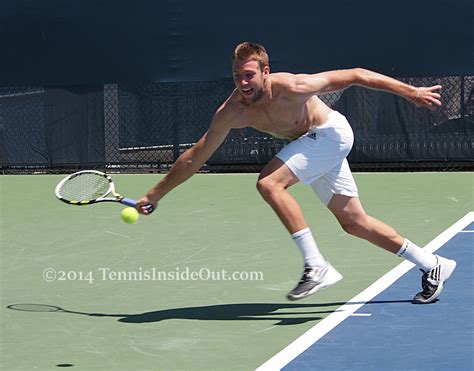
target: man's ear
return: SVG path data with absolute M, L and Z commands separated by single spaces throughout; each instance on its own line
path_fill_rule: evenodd
M 269 66 L 265 66 L 263 71 L 265 79 L 266 78 L 269 76 L 270 72 L 270 68 Z

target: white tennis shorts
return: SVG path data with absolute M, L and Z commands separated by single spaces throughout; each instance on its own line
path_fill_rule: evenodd
M 346 158 L 352 147 L 354 139 L 352 130 L 346 118 L 336 110 L 329 114 L 326 123 L 318 127 L 311 128 L 308 132 L 284 147 L 276 156 L 284 162 L 300 181 L 311 186 L 313 190 L 322 202 L 327 206 L 334 194 L 339 194 L 358 198 L 358 190 Z

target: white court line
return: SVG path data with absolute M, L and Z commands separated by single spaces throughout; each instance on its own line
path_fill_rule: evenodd
M 340 307 L 334 312 L 314 326 L 260 366 L 256 371 L 279 370 L 289 363 L 348 317 L 352 315 L 360 308 L 394 283 L 416 265 L 404 260 L 403 262 L 380 278 L 369 287 Z M 424 247 L 425 250 L 433 253 L 437 250 L 468 225 L 474 221 L 474 212 L 470 212 L 439 235 Z

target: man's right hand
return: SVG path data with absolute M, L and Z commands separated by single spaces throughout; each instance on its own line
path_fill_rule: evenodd
M 137 201 L 137 205 L 136 208 L 140 214 L 146 215 L 150 215 L 157 207 L 157 201 L 152 200 L 149 196 L 144 196 Z M 152 205 L 153 209 L 149 210 L 149 206 L 147 205 Z

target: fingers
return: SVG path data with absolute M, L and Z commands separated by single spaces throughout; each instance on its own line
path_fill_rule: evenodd
M 438 97 L 435 97 L 434 102 L 435 105 L 439 107 L 442 105 L 441 100 L 440 102 L 440 97 L 438 94 Z
M 139 212 L 143 214 L 144 215 L 150 215 L 155 209 L 156 208 L 152 205 L 150 204 L 146 204 L 144 205 L 139 207 Z
M 442 105 L 441 99 L 441 95 L 439 93 L 442 87 L 441 85 L 437 85 L 429 87 L 422 87 L 418 88 L 419 94 L 418 92 L 417 97 L 413 102 L 419 107 L 424 107 L 429 109 L 433 111 L 434 110 Z
M 416 105 L 419 107 L 423 107 L 427 108 L 432 111 L 436 110 L 436 109 L 442 105 L 442 104 L 439 100 L 433 99 L 426 99 L 426 100 L 422 102 L 420 100 L 419 104 Z
M 137 209 L 140 214 L 146 215 L 150 215 L 155 209 L 155 208 L 153 205 L 149 204 L 144 204 L 146 205 L 137 206 Z
M 153 204 L 148 198 L 145 197 L 139 200 L 138 199 L 137 205 L 136 207 L 139 213 L 145 215 L 149 215 L 156 209 L 157 203 Z
M 441 100 L 441 95 L 438 93 L 431 93 L 429 97 L 427 98 L 429 101 L 430 105 L 433 110 L 442 105 Z

